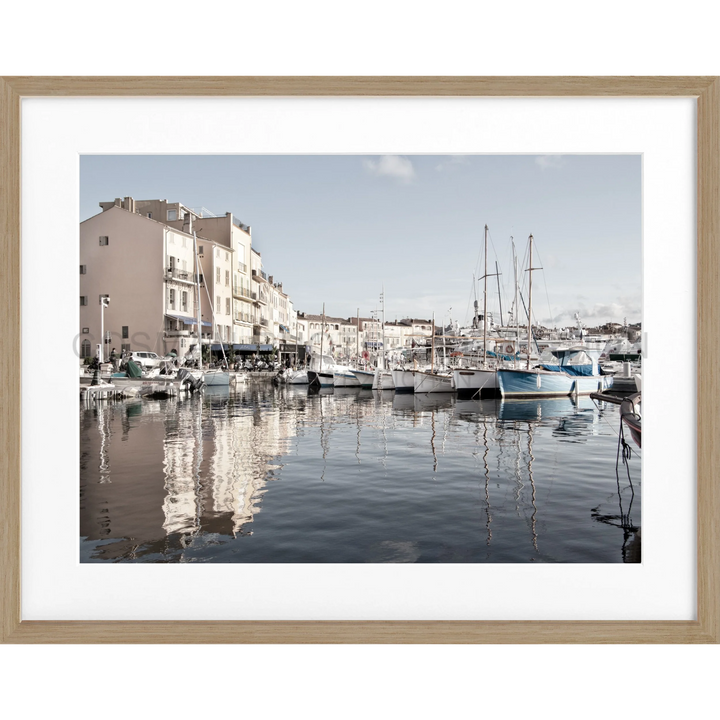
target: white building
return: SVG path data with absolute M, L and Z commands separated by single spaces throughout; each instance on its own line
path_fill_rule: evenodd
M 106 358 L 112 349 L 133 351 L 146 350 L 163 355 L 174 349 L 181 358 L 197 340 L 196 329 L 196 289 L 193 242 L 193 236 L 136 212 L 131 197 L 119 203 L 102 203 L 107 209 L 80 224 L 80 283 L 79 354 L 85 357 L 96 356 L 96 347 L 101 341 L 101 321 L 104 325 Z M 101 313 L 100 296 L 110 296 L 109 306 Z M 205 326 L 202 331 L 207 334 L 211 327 Z

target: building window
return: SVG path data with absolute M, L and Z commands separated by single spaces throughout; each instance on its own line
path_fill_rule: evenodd
M 181 295 L 181 306 L 183 311 L 187 313 L 187 292 L 183 291 Z
M 148 218 L 151 219 L 152 219 L 152 212 L 149 212 L 147 215 Z
M 105 246 L 109 245 L 109 237 L 107 236 L 100 236 L 99 239 L 99 245 L 101 246 Z
M 122 326 L 122 339 L 128 339 L 129 337 L 129 326 Z
M 230 285 L 230 272 L 227 270 L 226 269 L 225 276 L 225 285 L 228 286 Z
M 202 245 L 198 245 L 198 253 L 202 258 L 204 250 Z
M 219 284 L 221 280 L 221 271 L 219 267 L 217 268 L 216 269 L 216 282 Z
M 170 309 L 175 309 L 175 290 L 170 288 L 169 293 L 169 301 Z
M 229 315 L 231 314 L 230 302 L 230 298 L 226 298 L 226 314 Z
M 89 334 L 89 328 L 87 327 L 83 327 L 82 329 L 82 333 L 85 334 Z
M 88 302 L 88 297 L 86 296 L 80 296 L 80 305 L 83 306 L 87 306 Z
M 221 298 L 220 296 L 216 296 L 216 303 L 215 307 L 217 312 L 219 313 L 220 312 L 221 304 Z
M 171 209 L 167 211 L 167 220 L 170 221 L 176 221 L 177 219 L 177 210 L 175 209 Z
M 86 265 L 80 265 L 80 274 L 86 274 Z
M 81 348 L 81 358 L 86 358 L 91 357 L 91 345 L 90 340 L 86 339 L 82 341 Z
M 130 352 L 132 346 L 128 343 L 124 343 L 122 344 L 121 345 L 121 353 Z

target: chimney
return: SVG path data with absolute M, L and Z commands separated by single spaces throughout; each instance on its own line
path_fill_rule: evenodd
M 272 286 L 273 282 L 273 276 L 271 275 L 269 276 L 268 277 L 268 281 Z
M 136 213 L 135 206 L 135 200 L 131 197 L 125 197 L 123 204 L 124 209 L 132 213 Z

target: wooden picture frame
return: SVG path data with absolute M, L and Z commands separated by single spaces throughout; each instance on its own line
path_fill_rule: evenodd
M 0 78 L 0 323 L 6 340 L 0 344 L 0 599 L 2 614 L 0 636 L 5 643 L 712 643 L 720 641 L 720 443 L 716 441 L 720 430 L 720 389 L 715 365 L 720 349 L 720 78 L 702 77 L 8 77 Z M 41 96 L 338 96 L 653 97 L 689 97 L 697 100 L 697 620 L 691 621 L 98 621 L 21 621 L 21 325 L 20 245 L 21 99 Z

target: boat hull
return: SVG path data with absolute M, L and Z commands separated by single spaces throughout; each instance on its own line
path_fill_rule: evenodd
M 372 389 L 374 378 L 374 371 L 356 370 L 351 371 L 357 379 L 361 388 Z
M 521 398 L 548 397 L 562 397 L 572 395 L 588 395 L 594 392 L 600 392 L 609 385 L 607 376 L 573 376 L 563 372 L 553 372 L 549 371 L 504 369 L 497 371 L 498 384 L 502 398 L 516 397 Z
M 292 372 L 287 376 L 286 383 L 290 385 L 305 385 L 309 384 L 308 372 L 305 370 L 300 370 Z
M 392 376 L 396 392 L 399 393 L 414 393 L 414 371 L 408 370 L 397 369 L 392 371 Z
M 453 385 L 453 379 L 451 375 L 437 375 L 432 373 L 428 373 L 417 371 L 414 377 L 414 391 L 416 394 L 427 393 L 452 393 L 456 390 Z
M 377 369 L 373 379 L 372 390 L 395 390 L 395 385 L 393 379 L 392 373 L 388 371 Z
M 453 377 L 455 385 L 459 398 L 465 399 L 470 398 L 479 398 L 483 399 L 490 398 L 499 397 L 500 393 L 497 378 L 497 373 L 495 370 L 462 368 L 453 370 Z
M 228 372 L 222 371 L 215 371 L 211 370 L 203 372 L 203 378 L 205 385 L 209 387 L 214 386 L 229 386 L 230 382 L 230 376 Z
M 309 385 L 316 387 L 327 388 L 327 387 L 332 388 L 334 385 L 333 378 L 333 374 L 325 371 L 320 372 L 313 370 L 308 370 L 308 379 Z
M 359 387 L 360 383 L 356 376 L 350 371 L 345 372 L 337 372 L 333 373 L 333 385 L 337 388 L 342 388 Z

